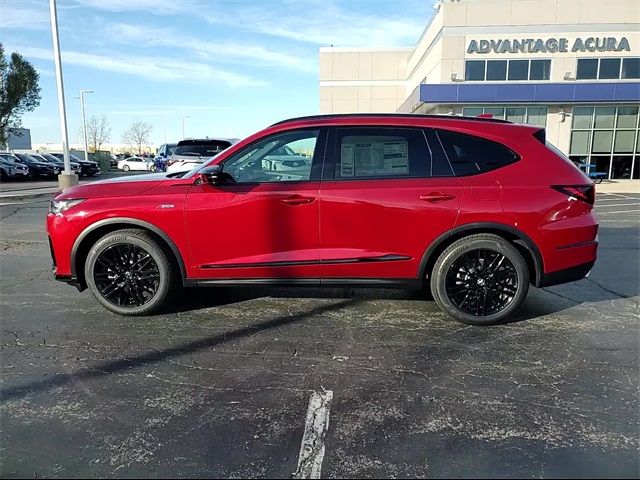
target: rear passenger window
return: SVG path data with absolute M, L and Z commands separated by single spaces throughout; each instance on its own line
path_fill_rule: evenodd
M 448 157 L 454 172 L 455 176 L 462 176 L 478 174 L 486 172 L 514 163 L 519 159 L 518 155 L 506 147 L 496 142 L 474 136 L 443 130 L 438 130 L 437 134 Z
M 418 177 L 428 176 L 430 170 L 431 156 L 423 132 L 418 129 L 364 127 L 366 128 L 337 128 L 334 173 L 334 179 L 389 178 Z

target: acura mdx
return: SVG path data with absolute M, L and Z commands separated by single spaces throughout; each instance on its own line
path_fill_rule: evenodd
M 278 285 L 421 288 L 430 291 L 438 305 L 449 315 L 467 324 L 484 325 L 507 321 L 524 301 L 530 285 L 541 287 L 583 279 L 596 261 L 598 222 L 593 210 L 595 195 L 593 183 L 560 152 L 545 141 L 545 129 L 486 118 L 392 114 L 348 114 L 296 118 L 280 122 L 232 146 L 192 171 L 111 179 L 66 189 L 53 199 L 47 221 L 56 278 L 91 291 L 104 307 L 121 315 L 148 315 L 162 310 L 183 287 L 259 285 Z M 284 150 L 297 159 L 296 167 L 284 168 L 274 160 Z

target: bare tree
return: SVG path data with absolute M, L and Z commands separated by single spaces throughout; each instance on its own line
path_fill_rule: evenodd
M 87 141 L 89 149 L 95 152 L 99 151 L 101 146 L 108 141 L 110 140 L 111 128 L 105 115 L 104 114 L 99 117 L 97 115 L 93 115 L 87 122 Z M 85 134 L 84 133 L 81 126 L 80 128 L 81 136 Z
M 142 154 L 142 147 L 149 143 L 149 136 L 152 130 L 152 125 L 148 123 L 139 121 L 135 121 L 126 129 L 124 131 L 122 135 L 122 141 L 138 152 L 138 156 Z

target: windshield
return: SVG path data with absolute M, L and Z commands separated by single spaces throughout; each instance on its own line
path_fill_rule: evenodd
M 58 163 L 62 160 L 54 155 L 47 153 L 40 153 L 39 155 L 44 159 L 52 163 Z
M 202 156 L 211 157 L 219 153 L 230 146 L 232 144 L 227 141 L 210 141 L 206 142 L 188 143 L 178 145 L 173 154 L 175 155 L 196 156 Z
M 26 154 L 19 153 L 15 154 L 18 158 L 28 163 L 36 163 L 40 162 L 40 160 L 31 156 L 32 155 Z

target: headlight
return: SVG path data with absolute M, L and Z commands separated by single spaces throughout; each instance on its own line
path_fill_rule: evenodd
M 86 199 L 79 199 L 57 200 L 53 199 L 50 204 L 50 213 L 57 215 L 82 202 Z

